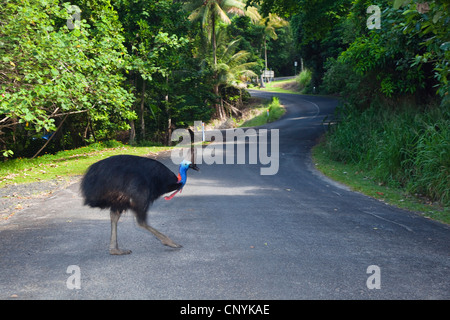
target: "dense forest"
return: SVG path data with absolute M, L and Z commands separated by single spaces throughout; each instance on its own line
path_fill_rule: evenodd
M 418 0 L 250 0 L 249 5 L 260 5 L 260 11 L 263 16 L 273 12 L 290 22 L 297 52 L 311 71 L 312 84 L 321 94 L 337 94 L 341 101 L 331 127 L 324 140 L 325 149 L 328 157 L 334 160 L 356 165 L 366 176 L 388 186 L 402 187 L 411 194 L 422 196 L 448 206 L 450 201 L 450 84 L 448 79 L 450 68 L 450 2 L 446 0 L 427 1 Z
M 237 114 L 248 96 L 245 90 L 248 83 L 258 80 L 264 69 L 274 70 L 277 76 L 294 75 L 294 61 L 301 61 L 310 77 L 304 92 L 337 96 L 341 102 L 326 140 L 329 156 L 335 160 L 356 163 L 385 183 L 402 186 L 448 204 L 450 200 L 450 85 L 448 80 L 450 51 L 450 4 L 448 0 L 194 0 L 83 0 L 68 2 L 53 0 L 0 0 L 0 155 L 1 159 L 36 156 L 45 146 L 45 153 L 72 148 L 102 140 L 117 139 L 132 144 L 155 142 L 168 144 L 171 131 L 175 128 L 190 126 L 196 120 L 223 119 Z
M 1 0 L 0 26 L 0 150 L 3 157 L 33 157 L 45 144 L 45 153 L 82 146 L 95 141 L 115 138 L 132 143 L 151 141 L 167 144 L 171 130 L 177 127 L 185 127 L 197 120 L 207 121 L 212 118 L 224 118 L 237 112 L 247 95 L 244 90 L 247 82 L 258 77 L 267 64 L 266 59 L 271 59 L 270 68 L 279 75 L 293 73 L 292 63 L 294 52 L 293 40 L 287 22 L 274 15 L 263 18 L 255 7 L 245 8 L 245 1 L 100 0 L 85 0 L 69 2 L 54 0 Z

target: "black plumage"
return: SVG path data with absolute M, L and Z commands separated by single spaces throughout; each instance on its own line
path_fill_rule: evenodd
M 89 169 L 83 179 L 81 184 L 81 188 L 85 201 L 85 205 L 122 212 L 130 209 L 135 211 L 138 221 L 145 220 L 147 211 L 152 202 L 164 194 L 178 189 L 181 185 L 177 183 L 177 176 L 163 164 L 155 160 L 138 156 L 126 155 L 119 155 L 110 157 L 93 164 Z
M 181 189 L 184 185 L 176 175 L 163 164 L 155 160 L 143 157 L 128 155 L 117 155 L 105 159 L 93 164 L 86 173 L 81 182 L 81 191 L 86 205 L 103 209 L 110 209 L 111 221 L 111 231 L 110 254 L 127 254 L 132 251 L 119 249 L 117 243 L 117 224 L 121 213 L 127 210 L 132 210 L 135 214 L 138 224 L 154 234 L 162 243 L 171 247 L 181 247 L 169 238 L 147 224 L 147 212 L 152 203 L 163 194 Z M 198 170 L 195 165 L 190 164 L 189 167 Z

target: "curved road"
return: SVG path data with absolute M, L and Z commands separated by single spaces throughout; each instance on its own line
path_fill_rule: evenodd
M 254 95 L 279 96 L 288 111 L 282 119 L 264 128 L 279 129 L 279 154 L 270 155 L 273 166 L 279 161 L 279 169 L 275 175 L 261 175 L 260 169 L 269 165 L 249 164 L 249 158 L 244 159 L 246 164 L 202 164 L 200 172 L 189 172 L 188 182 L 182 193 L 170 201 L 157 200 L 148 214 L 150 224 L 182 245 L 181 250 L 164 247 L 150 234 L 137 226 L 132 215 L 128 213 L 118 222 L 119 245 L 134 252 L 129 256 L 109 256 L 108 251 L 110 225 L 108 212 L 83 207 L 77 183 L 0 224 L 0 299 L 329 299 L 450 299 L 450 231 L 448 226 L 425 219 L 417 214 L 395 208 L 345 188 L 323 177 L 315 170 L 310 158 L 310 150 L 324 130 L 321 119 L 334 111 L 335 101 L 320 97 L 255 92 Z M 208 148 L 215 149 L 215 157 L 224 159 L 225 143 L 217 141 Z M 165 157 L 164 162 L 175 171 L 178 167 Z M 80 289 L 68 289 L 67 279 L 70 287 L 79 284 Z M 79 274 L 80 283 L 72 281 Z M 277 150 L 270 144 L 268 150 Z

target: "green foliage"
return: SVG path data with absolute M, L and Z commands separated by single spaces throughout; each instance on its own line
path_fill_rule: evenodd
M 347 105 L 338 109 L 339 124 L 332 127 L 327 136 L 326 147 L 329 155 L 335 160 L 356 164 L 370 176 L 383 183 L 397 187 L 402 186 L 412 193 L 418 193 L 429 197 L 446 205 L 450 204 L 449 184 L 450 166 L 450 112 L 437 107 L 433 108 L 426 113 L 406 107 L 394 110 L 390 109 L 373 107 L 361 112 L 354 107 Z
M 247 16 L 234 16 L 231 21 L 231 24 L 226 27 L 227 38 L 232 40 L 231 41 L 239 39 L 239 40 L 236 44 L 236 51 L 240 51 L 242 50 L 249 53 L 248 61 L 256 62 L 255 66 L 249 68 L 258 75 L 264 68 L 263 45 L 263 36 L 264 30 L 262 26 L 258 24 L 252 23 L 251 19 Z
M 316 87 L 320 86 L 324 72 L 324 64 L 328 58 L 334 58 L 343 50 L 344 44 L 343 30 L 342 24 L 346 16 L 351 5 L 351 0 L 345 0 L 333 1 L 325 0 L 317 1 L 303 0 L 298 2 L 298 11 L 292 13 L 292 17 L 290 22 L 294 38 L 297 43 L 298 53 L 304 61 L 306 67 L 310 69 L 312 73 L 312 84 Z
M 312 76 L 312 72 L 310 70 L 306 69 L 305 68 L 296 78 L 296 80 L 299 86 L 300 91 L 304 90 L 304 89 L 310 85 Z
M 325 66 L 327 70 L 323 78 L 323 84 L 322 82 L 321 92 L 328 94 L 335 94 L 337 93 L 344 97 L 346 101 L 351 104 L 367 104 L 371 99 L 375 91 L 372 83 L 362 76 L 356 73 L 351 65 L 344 63 L 333 58 L 330 58 L 327 62 Z
M 92 16 L 82 19 L 75 29 L 69 30 L 65 23 L 69 16 L 67 12 L 68 2 L 61 6 L 57 0 L 16 2 L 3 0 L 2 9 L 0 16 L 0 57 L 1 97 L 0 104 L 0 133 L 5 134 L 0 138 L 0 142 L 8 148 L 20 150 L 19 142 L 26 148 L 27 141 L 26 136 L 31 132 L 53 131 L 62 120 L 62 116 L 85 114 L 84 118 L 85 128 L 91 120 L 95 127 L 109 132 L 127 127 L 124 120 L 131 119 L 135 116 L 129 109 L 133 98 L 123 86 L 122 70 L 128 69 L 127 56 L 123 46 L 115 13 L 107 1 L 79 3 L 82 10 L 92 10 Z
M 418 69 L 425 68 L 430 65 L 433 67 L 434 77 L 437 83 L 437 93 L 442 97 L 445 104 L 450 104 L 450 98 L 448 94 L 450 90 L 449 78 L 450 67 L 449 63 L 450 57 L 450 29 L 449 25 L 450 17 L 450 3 L 447 1 L 434 1 L 425 3 L 415 1 L 408 4 L 403 11 L 404 23 L 398 25 L 397 28 L 401 28 L 402 32 L 412 37 L 416 37 L 421 40 L 420 45 L 421 51 L 417 51 L 410 66 Z
M 291 75 L 294 73 L 293 62 L 295 59 L 295 50 L 292 35 L 287 21 L 282 20 L 274 15 L 270 15 L 271 19 L 268 18 L 259 20 L 255 23 L 247 16 L 234 16 L 231 20 L 231 24 L 226 27 L 227 32 L 229 39 L 240 39 L 237 45 L 237 51 L 242 50 L 250 53 L 248 60 L 257 63 L 250 69 L 257 74 L 260 74 L 265 68 L 265 53 L 267 53 L 267 61 L 268 69 L 273 70 L 276 76 Z
M 450 200 L 450 119 L 449 110 L 441 112 L 433 112 L 421 117 L 420 122 L 423 131 L 417 140 L 414 160 L 404 163 L 414 169 L 412 178 L 408 183 L 407 187 L 412 192 L 416 192 L 427 195 L 434 199 L 438 199 L 443 203 L 448 205 Z
M 443 207 L 440 203 L 431 201 L 423 197 L 417 197 L 410 194 L 402 187 L 395 187 L 376 181 L 370 177 L 369 173 L 363 170 L 357 165 L 347 162 L 345 163 L 331 160 L 325 147 L 324 143 L 320 143 L 312 149 L 312 154 L 315 165 L 315 167 L 329 177 L 336 181 L 343 183 L 348 186 L 353 190 L 367 195 L 374 198 L 378 199 L 384 203 L 420 213 L 425 216 L 437 221 L 441 221 L 445 223 L 450 223 L 450 206 Z
M 300 8 L 301 1 L 297 0 L 247 0 L 246 3 L 247 7 L 252 5 L 260 7 L 260 10 L 263 15 L 266 16 L 270 13 L 275 13 L 281 16 L 286 18 L 291 16 L 297 12 Z
M 450 56 L 446 43 L 450 37 L 450 29 L 448 25 L 448 19 L 449 5 L 444 2 L 435 1 L 427 3 L 426 10 L 422 7 L 423 3 L 415 1 L 396 2 L 394 8 L 389 1 L 379 1 L 379 5 L 383 7 L 381 18 L 381 29 L 375 30 L 364 29 L 365 19 L 357 19 L 364 16 L 361 11 L 371 2 L 362 0 L 355 1 L 348 18 L 343 25 L 344 29 L 350 28 L 358 30 L 353 39 L 347 34 L 346 38 L 350 43 L 348 48 L 339 55 L 338 59 L 328 64 L 328 72 L 333 73 L 333 64 L 346 65 L 362 78 L 362 81 L 373 83 L 374 92 L 369 100 L 375 101 L 377 97 L 398 100 L 414 96 L 416 104 L 424 104 L 437 93 L 441 98 L 443 104 L 449 104 L 448 93 L 449 89 L 448 80 L 448 63 Z M 331 76 L 325 75 L 325 86 L 332 85 Z M 349 99 L 354 101 L 359 100 L 349 92 L 345 92 L 350 95 Z M 333 91 L 330 86 L 327 91 Z M 353 94 L 359 95 L 357 91 Z
M 260 107 L 255 110 L 260 113 L 256 116 L 246 121 L 239 125 L 239 127 L 249 127 L 258 126 L 278 120 L 282 116 L 285 114 L 285 110 L 280 104 L 278 97 L 272 97 L 272 100 L 268 100 Z
M 247 62 L 252 53 L 242 50 L 237 51 L 240 39 L 228 42 L 226 32 L 224 29 L 219 31 L 217 37 L 217 43 L 218 51 L 217 64 L 215 67 L 215 72 L 217 75 L 217 80 L 220 85 L 238 88 L 244 88 L 243 82 L 246 81 L 252 77 L 257 77 L 256 73 L 251 70 L 252 67 L 256 66 L 256 62 Z
M 133 147 L 126 145 L 114 140 L 109 140 L 102 142 L 94 143 L 87 146 L 75 149 L 56 152 L 55 154 L 45 154 L 34 159 L 22 158 L 9 159 L 3 162 L 0 168 L 0 188 L 8 184 L 23 183 L 28 183 L 49 180 L 62 180 L 70 178 L 72 176 L 78 176 L 84 174 L 89 166 L 98 161 L 106 158 L 110 156 L 127 153 L 127 154 L 144 156 L 153 153 L 170 150 L 170 147 L 147 145 L 137 147 Z
M 269 113 L 268 119 L 267 122 L 272 122 L 279 119 L 285 112 L 285 110 L 281 105 L 279 100 L 278 97 L 273 97 L 268 109 Z
M 114 8 L 118 11 L 118 17 L 123 26 L 123 32 L 125 43 L 131 58 L 131 73 L 136 73 L 146 80 L 152 80 L 153 75 L 158 73 L 165 76 L 173 69 L 176 68 L 180 61 L 180 55 L 176 55 L 177 51 L 183 52 L 189 41 L 186 36 L 188 28 L 186 15 L 182 10 L 180 5 L 168 0 L 159 1 L 137 0 L 112 0 Z
M 310 0 L 283 1 L 275 0 L 248 0 L 246 4 L 261 4 L 263 13 L 275 12 L 291 18 L 291 25 L 299 53 L 312 73 L 312 84 L 319 85 L 321 92 L 341 95 L 346 107 L 338 108 L 337 123 L 327 134 L 326 149 L 329 156 L 336 160 L 356 165 L 368 175 L 385 184 L 404 187 L 412 193 L 425 195 L 448 206 L 449 202 L 450 150 L 449 146 L 450 110 L 449 82 L 450 34 L 450 5 L 449 1 L 395 0 L 314 1 Z M 368 29 L 366 23 L 369 16 L 366 10 L 371 5 L 378 5 L 381 9 L 381 29 Z
M 245 94 L 233 91 L 243 89 L 244 76 L 255 76 L 261 68 L 262 31 L 269 30 L 271 39 L 276 35 L 274 26 L 255 26 L 260 16 L 255 8 L 244 9 L 244 1 L 193 1 L 195 10 L 184 11 L 185 2 L 166 0 L 82 0 L 76 2 L 77 10 L 73 9 L 72 3 L 53 0 L 0 0 L 2 9 L 0 16 L 0 156 L 7 157 L 31 156 L 44 146 L 47 153 L 82 145 L 91 142 L 114 138 L 119 132 L 123 141 L 129 133 L 129 141 L 154 139 L 166 143 L 174 126 L 186 126 L 199 119 L 208 120 L 211 116 L 211 106 L 221 94 L 225 102 L 242 101 Z M 232 22 L 232 16 L 246 13 L 245 26 L 251 26 L 252 32 L 241 26 L 242 36 L 225 27 Z M 227 43 L 219 44 L 212 40 L 221 29 L 228 31 Z M 187 18 L 196 14 L 202 16 L 203 30 L 197 29 L 198 25 Z M 68 27 L 68 20 L 77 20 Z M 70 16 L 75 12 L 79 13 L 77 18 Z
M 440 97 L 443 104 L 450 104 L 448 75 L 449 71 L 450 45 L 450 29 L 448 25 L 450 17 L 450 5 L 449 1 L 395 0 L 374 0 L 332 1 L 326 0 L 314 1 L 310 0 L 284 1 L 272 0 L 268 1 L 248 0 L 246 4 L 261 4 L 263 14 L 274 12 L 290 16 L 294 37 L 296 39 L 299 53 L 305 61 L 306 66 L 313 70 L 312 80 L 315 86 L 321 84 L 324 73 L 330 70 L 332 64 L 326 63 L 327 59 L 337 59 L 335 63 L 351 66 L 358 75 L 364 78 L 363 82 L 373 84 L 375 91 L 367 101 L 379 98 L 387 98 L 393 101 L 407 97 L 414 96 L 418 104 L 426 103 L 436 92 Z M 381 29 L 368 30 L 366 23 L 369 16 L 366 11 L 370 5 L 378 5 L 381 9 Z M 330 92 L 331 88 L 322 85 L 320 89 Z M 350 100 L 357 101 L 356 97 L 349 97 Z

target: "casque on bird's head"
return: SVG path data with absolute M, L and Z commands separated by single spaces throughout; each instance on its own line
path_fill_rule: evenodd
M 191 163 L 190 161 L 184 160 L 180 163 L 180 172 L 183 169 L 185 171 L 190 168 L 195 170 L 198 171 L 199 171 L 199 169 L 196 165 Z
M 180 163 L 179 167 L 181 171 L 181 169 L 187 170 L 188 169 L 190 164 L 191 164 L 191 162 L 186 160 L 184 160 Z

